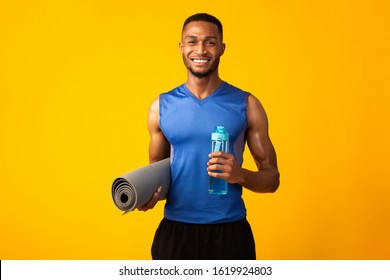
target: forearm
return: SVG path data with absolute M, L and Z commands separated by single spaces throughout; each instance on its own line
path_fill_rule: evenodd
M 279 182 L 280 174 L 276 168 L 265 168 L 255 172 L 242 168 L 241 169 L 241 181 L 237 182 L 244 187 L 252 191 L 259 193 L 272 193 L 277 190 L 279 186 Z

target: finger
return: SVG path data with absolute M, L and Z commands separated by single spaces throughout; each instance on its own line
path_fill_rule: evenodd
M 213 152 L 209 154 L 210 159 L 211 158 L 216 157 L 222 157 L 227 158 L 232 155 L 229 154 L 224 152 L 218 151 L 217 152 Z
M 220 170 L 225 172 L 229 172 L 232 171 L 233 167 L 233 166 L 230 161 L 225 160 L 221 160 L 215 163 L 209 163 L 207 169 L 210 170 Z
M 150 200 L 144 205 L 138 208 L 138 210 L 142 211 L 146 211 L 154 208 L 154 207 L 158 201 L 158 199 L 156 200 L 153 195 L 152 199 Z
M 211 165 L 217 164 L 221 165 L 225 165 L 228 164 L 229 160 L 224 158 L 218 157 L 213 157 L 215 158 L 211 158 L 208 162 L 209 167 Z
M 209 165 L 207 169 L 209 171 L 224 171 L 224 166 L 220 164 L 211 164 L 213 165 Z
M 156 191 L 153 195 L 152 197 L 146 205 L 147 207 L 152 208 L 153 208 L 158 201 L 160 196 L 161 191 Z
M 226 173 L 213 172 L 209 171 L 208 174 L 210 177 L 219 178 L 226 179 L 227 177 Z
M 216 157 L 224 157 L 228 154 L 227 153 L 219 151 L 215 152 L 213 152 L 209 154 L 210 159 L 211 158 Z
M 162 191 L 162 187 L 160 186 L 152 196 L 150 200 L 144 205 L 138 208 L 138 210 L 142 211 L 146 211 L 150 209 L 153 209 L 156 204 L 159 200 Z

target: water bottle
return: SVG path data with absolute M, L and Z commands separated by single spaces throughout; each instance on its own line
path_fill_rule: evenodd
M 217 126 L 215 130 L 211 135 L 211 151 L 214 152 L 220 151 L 228 153 L 229 145 L 229 136 L 224 126 Z M 228 191 L 228 183 L 226 180 L 219 178 L 210 177 L 209 192 L 209 194 L 211 194 L 226 195 Z M 214 171 L 212 172 L 222 173 L 222 171 L 218 170 Z

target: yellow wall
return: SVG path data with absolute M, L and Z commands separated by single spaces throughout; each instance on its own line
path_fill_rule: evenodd
M 25 1 L 6 0 L 0 3 L 0 111 L 1 127 L 0 150 L 0 259 L 150 259 L 150 246 L 155 230 L 162 216 L 162 202 L 154 211 L 133 213 L 123 216 L 113 203 L 110 194 L 111 183 L 115 177 L 147 163 L 148 133 L 146 127 L 146 115 L 151 100 L 159 94 L 185 82 L 186 75 L 178 48 L 181 26 L 187 16 L 203 11 L 216 15 L 224 24 L 227 49 L 221 61 L 221 75 L 223 79 L 254 94 L 264 103 L 270 122 L 270 133 L 276 149 L 281 173 L 281 186 L 277 193 L 264 195 L 245 192 L 249 219 L 253 227 L 259 259 L 390 259 L 390 242 L 389 115 L 390 45 L 389 4 L 385 1 L 332 0 L 262 1 L 205 0 L 193 1 L 97 1 L 93 0 Z M 244 167 L 256 168 L 247 151 Z

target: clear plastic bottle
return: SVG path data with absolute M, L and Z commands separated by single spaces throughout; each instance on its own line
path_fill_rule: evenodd
M 229 136 L 224 126 L 217 126 L 215 130 L 211 135 L 211 151 L 214 152 L 220 151 L 228 153 L 229 151 Z M 226 180 L 219 178 L 210 177 L 209 192 L 209 194 L 211 194 L 226 195 L 228 191 L 228 183 Z M 223 171 L 212 171 L 215 172 L 221 173 Z

